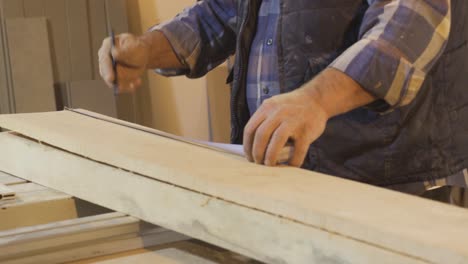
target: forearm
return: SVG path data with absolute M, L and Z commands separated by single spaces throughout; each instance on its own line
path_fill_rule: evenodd
M 147 32 L 140 37 L 150 48 L 150 55 L 147 67 L 149 69 L 154 69 L 158 68 L 163 69 L 182 69 L 186 67 L 180 62 L 175 52 L 168 40 L 162 32 L 156 30 Z
M 393 108 L 404 106 L 412 102 L 418 93 L 428 73 L 444 51 L 449 35 L 451 23 L 451 0 L 415 0 L 411 1 L 385 0 L 368 0 L 371 4 L 364 17 L 361 25 L 360 40 L 350 47 L 329 66 L 344 72 L 361 85 L 364 89 L 378 98 L 386 101 L 388 107 L 379 107 L 382 111 L 387 111 Z
M 376 98 L 366 91 L 356 82 L 345 74 L 333 68 L 328 68 L 311 81 L 307 83 L 301 88 L 295 91 L 301 100 L 308 100 L 313 102 L 313 104 L 319 106 L 324 113 L 329 118 L 348 112 L 352 110 L 366 105 L 376 100 Z

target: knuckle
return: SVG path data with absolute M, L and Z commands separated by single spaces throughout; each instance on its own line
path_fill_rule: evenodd
M 259 140 L 263 141 L 268 135 L 267 136 L 267 131 L 264 127 L 260 128 L 256 131 L 255 135 L 255 139 L 258 140 Z
M 252 136 L 251 135 L 255 132 L 252 126 L 251 125 L 247 125 L 244 130 L 244 138 L 248 138 Z

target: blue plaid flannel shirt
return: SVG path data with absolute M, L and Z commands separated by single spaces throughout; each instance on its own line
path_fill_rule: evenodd
M 388 0 L 368 0 L 369 6 L 361 25 L 360 39 L 340 56 L 329 66 L 341 71 L 351 77 L 367 91 L 377 97 L 384 100 L 392 107 L 399 107 L 409 104 L 416 96 L 427 74 L 443 52 L 449 36 L 451 21 L 451 0 L 414 0 L 410 1 Z M 187 9 L 172 20 L 156 26 L 150 30 L 161 30 L 168 39 L 186 70 L 189 77 L 201 76 L 221 63 L 234 52 L 234 46 L 226 44 L 234 42 L 237 17 L 237 0 L 204 0 Z M 250 112 L 254 113 L 264 100 L 282 92 L 278 81 L 277 48 L 277 25 L 280 14 L 279 0 L 263 0 L 260 10 L 257 26 L 257 32 L 252 45 L 249 62 L 247 82 L 247 99 Z M 467 170 L 454 175 L 434 181 L 409 184 L 389 187 L 407 192 L 420 194 L 426 190 L 448 185 L 466 187 L 468 180 Z M 159 68 L 159 73 L 170 75 L 181 73 Z

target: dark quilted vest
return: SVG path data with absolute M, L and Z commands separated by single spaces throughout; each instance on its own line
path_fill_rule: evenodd
M 381 114 L 365 108 L 360 108 L 330 120 L 324 135 L 311 146 L 304 168 L 372 184 L 382 186 L 441 178 L 454 174 L 468 167 L 468 18 L 468 0 L 452 0 L 452 25 L 450 37 L 446 50 L 436 65 L 429 74 L 415 100 L 407 106 L 398 109 L 388 114 Z M 347 48 L 357 40 L 361 19 L 368 6 L 366 0 L 281 0 L 279 60 L 281 85 L 288 91 L 296 89 L 319 73 Z M 261 1 L 257 0 L 240 1 L 240 18 L 232 96 L 232 143 L 242 143 L 242 131 L 249 118 L 245 95 L 245 78 L 249 51 L 256 28 L 257 12 Z

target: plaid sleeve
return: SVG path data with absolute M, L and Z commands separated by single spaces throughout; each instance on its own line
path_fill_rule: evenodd
M 368 0 L 370 6 L 363 19 L 360 35 L 360 40 L 352 46 L 333 62 L 330 66 L 343 72 L 348 75 L 361 85 L 365 90 L 389 104 L 392 108 L 407 105 L 414 99 L 423 83 L 427 74 L 443 52 L 447 43 L 451 24 L 451 17 L 450 0 Z
M 158 30 L 165 35 L 182 64 L 186 67 L 185 71 L 180 71 L 180 69 L 156 69 L 157 72 L 164 75 L 176 75 L 185 74 L 191 78 L 196 78 L 202 76 L 215 67 L 225 61 L 227 57 L 233 53 L 235 49 L 236 38 L 237 6 L 237 0 L 206 0 L 199 2 L 193 6 L 186 9 L 172 20 L 152 27 L 149 31 Z

